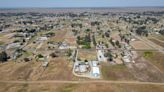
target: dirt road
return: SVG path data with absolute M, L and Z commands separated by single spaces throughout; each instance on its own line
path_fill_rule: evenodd
M 146 82 L 132 81 L 114 81 L 100 80 L 96 80 L 88 81 L 90 80 L 86 81 L 71 81 L 57 80 L 47 80 L 43 81 L 0 81 L 0 83 L 4 83 L 17 84 L 27 84 L 25 83 L 32 84 L 41 84 L 39 83 L 43 84 L 50 83 L 65 84 L 68 84 L 66 83 L 71 84 L 80 84 L 95 83 L 106 83 L 109 84 L 107 83 L 112 84 L 135 84 L 148 85 L 148 84 L 151 85 L 164 85 L 164 83 L 160 83 L 150 82 Z

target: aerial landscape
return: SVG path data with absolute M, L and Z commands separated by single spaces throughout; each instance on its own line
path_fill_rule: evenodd
M 44 4 L 43 0 L 34 2 L 31 0 L 22 3 L 17 0 L 18 4 L 8 1 L 2 0 L 0 3 L 0 92 L 164 92 L 164 8 L 162 0 L 156 0 L 160 3 L 145 3 L 149 0 L 143 0 L 144 8 L 142 4 L 135 4 L 136 2 L 128 2 L 133 6 L 126 5 L 126 3 L 118 4 L 121 7 L 107 6 L 110 1 L 102 0 L 104 4 L 106 1 L 107 4 L 100 6 L 89 4 L 95 0 L 85 1 L 84 2 L 80 1 L 75 2 L 72 0 L 68 0 L 67 4 L 60 4 L 67 1 L 66 0 L 62 0 L 57 3 L 55 7 L 50 4 L 50 8 L 47 2 L 52 3 L 53 0 L 47 0 L 46 6 L 41 6 Z M 41 5 L 35 4 L 31 4 L 39 1 Z M 98 4 L 98 0 L 94 1 Z M 115 0 L 118 1 L 125 1 L 123 0 Z M 86 5 L 83 3 L 90 3 Z

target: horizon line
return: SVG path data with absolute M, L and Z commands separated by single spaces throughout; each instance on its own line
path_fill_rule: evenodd
M 164 6 L 106 6 L 108 7 L 104 6 L 102 7 L 96 6 L 95 7 L 0 7 L 0 9 L 23 9 L 36 8 L 46 8 L 44 9 L 49 8 L 49 9 L 54 8 L 52 9 L 58 8 L 62 9 L 63 8 L 63 9 L 68 8 L 151 8 L 149 7 L 154 8 L 164 8 Z

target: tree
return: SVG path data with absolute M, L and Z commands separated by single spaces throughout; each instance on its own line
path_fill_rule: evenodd
M 44 56 L 42 54 L 38 54 L 37 58 L 38 57 L 39 58 L 43 58 Z
M 88 60 L 83 60 L 86 62 L 88 62 Z
M 3 50 L 0 54 L 0 61 L 3 62 L 7 61 L 8 57 L 6 52 L 4 51 Z
M 115 44 L 119 47 L 120 44 L 118 40 L 115 42 L 117 43 Z
M 70 48 L 67 52 L 67 56 L 71 57 L 70 56 L 72 55 L 72 50 Z
M 106 48 L 109 48 L 109 45 L 107 43 L 105 44 Z
M 51 53 L 50 55 L 53 59 L 54 58 L 59 56 L 55 53 Z
M 91 32 L 91 29 L 87 29 L 84 31 L 88 32 Z
M 108 50 L 107 55 L 109 61 L 113 61 L 113 56 L 110 50 L 109 52 Z

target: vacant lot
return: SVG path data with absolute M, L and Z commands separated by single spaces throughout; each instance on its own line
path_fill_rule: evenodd
M 150 38 L 149 40 L 160 46 L 164 48 L 164 42 L 161 41 L 153 38 Z
M 55 36 L 51 38 L 50 39 L 49 41 L 61 42 L 64 41 L 65 37 L 67 33 L 67 30 L 62 29 L 64 30 L 59 30 L 55 32 Z
M 9 61 L 11 62 L 1 63 L 0 66 L 0 73 L 1 77 L 0 75 L 0 80 L 31 80 L 33 79 L 31 75 L 32 73 L 33 72 L 34 72 L 36 68 L 40 67 L 40 64 L 38 62 L 34 63 L 34 62 L 21 63 L 17 63 L 13 61 Z M 38 75 L 33 75 L 36 76 Z
M 57 58 L 55 59 L 51 61 L 50 61 L 49 65 L 43 72 L 39 79 L 40 80 L 72 80 L 76 78 L 77 77 L 73 76 L 72 70 L 72 66 L 70 64 L 69 66 L 69 61 L 64 58 Z
M 142 81 L 157 82 L 164 82 L 164 73 L 163 73 L 153 64 L 147 60 L 144 59 L 143 55 L 139 56 L 139 57 L 135 59 L 135 63 L 134 64 L 130 64 L 132 63 L 127 64 L 127 66 L 130 71 L 137 80 Z
M 103 78 L 109 80 L 135 80 L 135 79 L 131 73 L 129 72 L 128 68 L 124 65 L 110 65 L 107 63 L 103 63 L 101 67 L 101 70 Z
M 73 80 L 77 79 L 77 78 L 73 76 L 72 71 L 72 65 L 68 63 L 70 62 L 70 61 L 64 58 L 56 58 L 51 61 L 50 62 L 48 67 L 46 68 L 42 67 L 42 62 L 40 61 L 36 62 L 38 61 L 22 62 L 20 63 L 12 61 L 0 64 L 0 80 Z
M 164 41 L 164 36 L 159 34 L 153 34 L 152 36 L 160 40 Z
M 153 64 L 159 68 L 160 70 L 164 72 L 164 54 L 159 52 L 143 52 L 142 54 L 145 58 L 146 59 Z
M 79 58 L 82 60 L 88 59 L 86 60 L 96 60 L 97 56 L 97 54 L 95 50 L 79 50 L 78 57 Z
M 164 86 L 149 85 L 145 85 L 129 84 L 106 84 L 100 83 L 96 83 L 94 84 L 0 84 L 0 92 L 163 92 L 164 90 Z
M 130 43 L 133 48 L 136 49 L 153 49 L 145 43 L 141 41 L 134 41 Z

